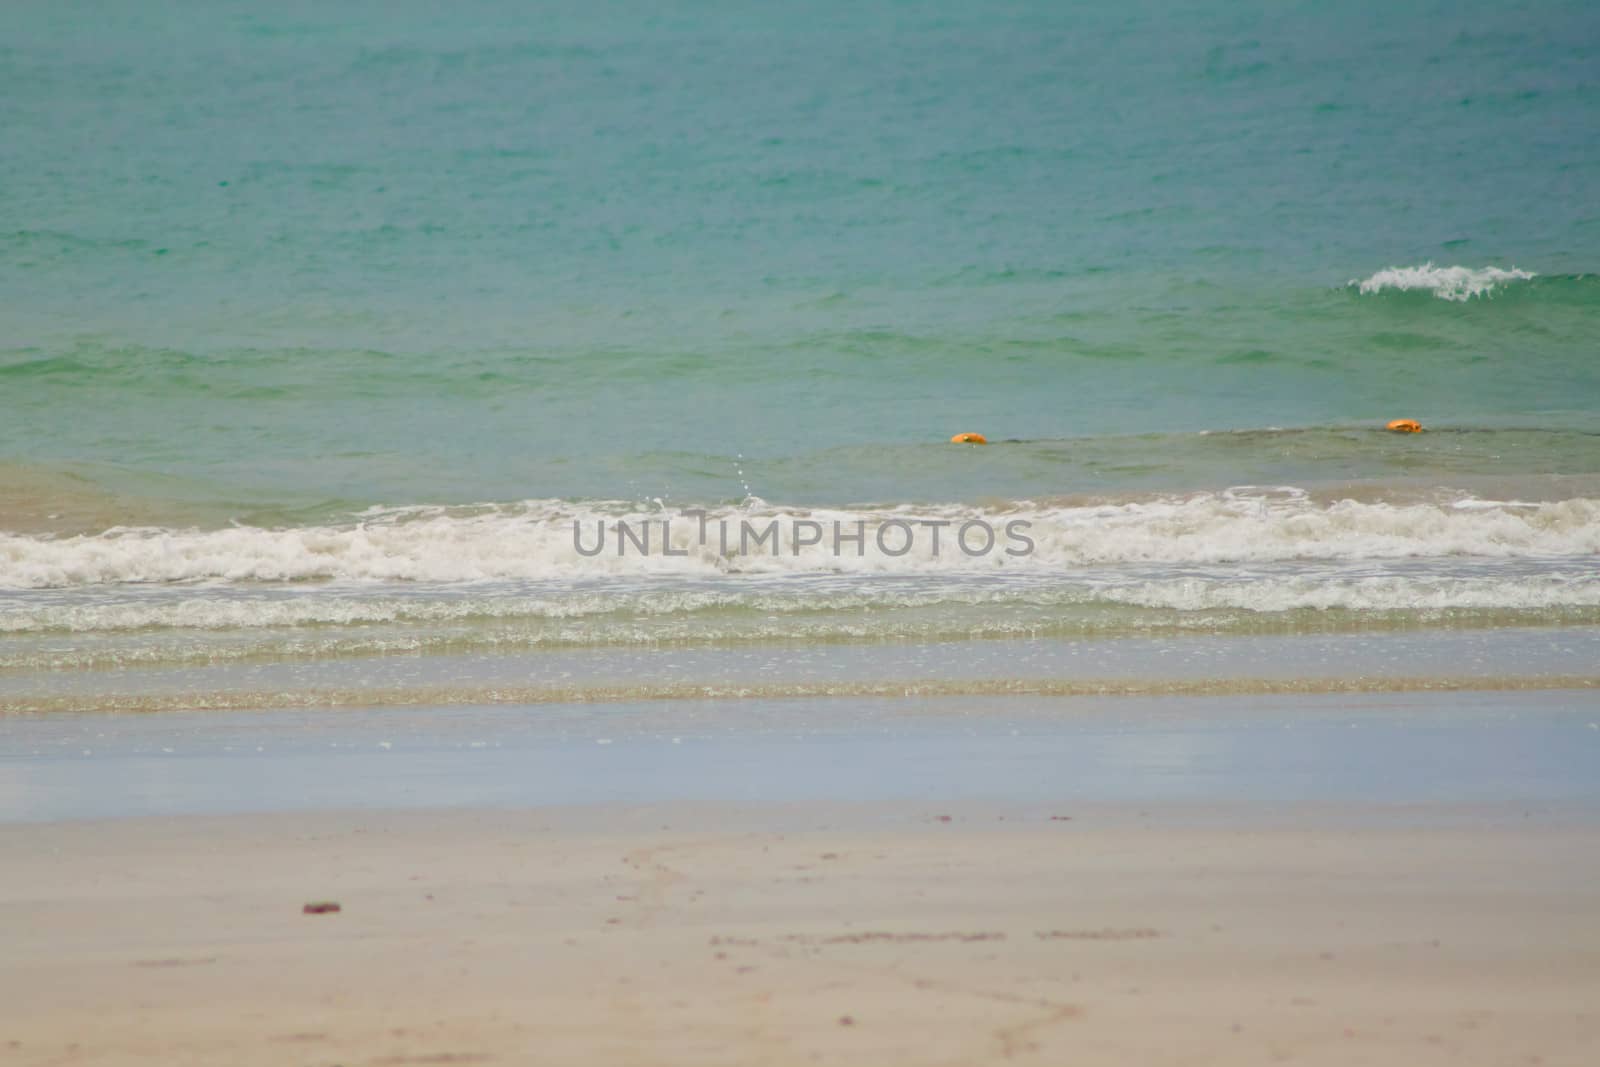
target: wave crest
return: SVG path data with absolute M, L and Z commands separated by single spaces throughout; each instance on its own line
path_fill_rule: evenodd
M 1316 502 L 1297 490 L 1233 490 L 1182 497 L 1090 506 L 1050 506 L 1026 501 L 989 508 L 966 507 L 799 510 L 767 506 L 717 509 L 706 516 L 713 533 L 701 543 L 696 522 L 668 512 L 639 512 L 624 505 L 539 501 L 481 509 L 413 509 L 372 515 L 346 524 L 272 529 L 241 526 L 221 530 L 117 528 L 98 535 L 58 538 L 0 535 L 0 587 L 34 589 L 135 583 L 328 581 L 470 582 L 487 580 L 812 573 L 859 574 L 997 573 L 1133 563 L 1199 564 L 1446 557 L 1529 558 L 1600 554 L 1600 500 L 1580 498 L 1541 503 L 1470 501 L 1394 504 L 1356 501 Z M 971 557 L 952 545 L 953 528 L 975 520 L 1000 530 L 1021 521 L 1034 548 L 1027 556 L 998 551 Z M 582 526 L 584 546 L 593 546 L 597 523 L 653 524 L 655 552 L 624 551 L 615 537 L 599 555 L 585 556 L 575 546 L 574 525 Z M 754 552 L 721 552 L 715 526 L 778 523 L 779 538 Z M 837 553 L 827 536 L 819 543 L 795 543 L 800 522 L 866 526 L 864 545 Z M 903 529 L 886 552 L 874 530 L 916 524 L 948 523 L 941 551 L 925 530 L 905 552 Z M 659 535 L 670 518 L 673 554 L 663 552 Z
M 1386 268 L 1363 280 L 1352 279 L 1348 284 L 1364 296 L 1387 291 L 1425 291 L 1440 299 L 1462 303 L 1476 297 L 1490 295 L 1497 287 L 1516 281 L 1528 281 L 1538 276 L 1534 273 L 1516 268 L 1504 269 L 1491 266 L 1472 268 L 1461 266 L 1437 267 L 1431 261 L 1420 266 Z

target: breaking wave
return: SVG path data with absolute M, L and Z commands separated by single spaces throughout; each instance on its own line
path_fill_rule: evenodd
M 1600 500 L 1580 498 L 1538 503 L 1476 500 L 1397 504 L 1348 500 L 1317 502 L 1300 490 L 1240 488 L 1221 492 L 1098 505 L 1060 506 L 1024 501 L 990 507 L 883 508 L 850 510 L 786 509 L 763 505 L 714 509 L 701 522 L 677 513 L 618 504 L 539 501 L 472 508 L 414 508 L 372 512 L 342 524 L 279 528 L 239 526 L 221 529 L 116 528 L 100 534 L 64 538 L 0 535 L 0 588 L 40 589 L 144 583 L 429 582 L 793 574 L 898 575 L 1037 573 L 1122 564 L 1209 564 L 1445 557 L 1523 558 L 1584 556 L 1600 552 Z M 956 533 L 965 523 L 985 524 L 999 536 L 992 550 L 976 555 L 957 549 Z M 619 521 L 651 531 L 650 553 L 614 535 Z M 761 534 L 774 527 L 777 535 L 754 545 L 740 536 L 747 527 Z M 824 531 L 818 544 L 796 534 L 814 526 Z M 585 556 L 596 544 L 598 531 L 608 531 L 602 552 Z
M 1461 266 L 1439 267 L 1430 262 L 1419 266 L 1386 268 L 1363 280 L 1352 279 L 1348 284 L 1364 296 L 1387 291 L 1424 291 L 1444 300 L 1462 302 L 1492 294 L 1497 288 L 1513 282 L 1530 280 L 1536 277 L 1535 273 L 1516 268 L 1504 269 L 1490 266 L 1475 268 Z

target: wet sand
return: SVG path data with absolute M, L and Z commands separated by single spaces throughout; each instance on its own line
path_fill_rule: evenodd
M 1421 811 L 1346 819 L 1336 810 L 1245 819 L 1191 808 L 1032 810 L 1006 806 L 814 803 L 767 809 L 688 804 L 519 811 L 312 813 L 97 821 L 0 826 L 0 1047 L 11 1064 L 581 1064 L 1034 1063 L 1587 1064 L 1600 1039 L 1600 839 L 1594 823 L 1511 813 L 1463 818 Z M 338 914 L 303 915 L 303 903 L 337 900 Z
M 116 817 L 457 808 L 535 809 L 701 803 L 725 809 L 828 803 L 994 803 L 1029 810 L 1058 806 L 1225 808 L 1241 819 L 1318 806 L 1353 817 L 1422 807 L 1464 812 L 1512 812 L 1600 821 L 1600 711 L 1591 690 L 1070 698 L 1033 697 L 638 701 L 612 704 L 38 715 L 0 717 L 0 821 L 58 822 Z

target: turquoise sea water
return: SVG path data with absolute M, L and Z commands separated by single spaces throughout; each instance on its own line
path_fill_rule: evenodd
M 1600 621 L 1600 18 L 1589 3 L 1086 3 L 483 3 L 23 3 L 6 8 L 0 69 L 0 632 L 18 636 L 4 670 L 99 654 L 193 658 L 196 635 L 259 635 L 280 656 L 562 640 L 825 639 L 1152 628 L 1346 627 Z M 806 556 L 585 561 L 570 549 L 570 523 L 697 506 L 735 517 L 818 508 L 876 525 L 901 512 L 1036 522 L 1041 550 L 1022 562 Z M 1430 432 L 1403 438 L 1380 431 L 1393 416 L 1420 418 Z M 944 443 L 970 429 L 996 442 L 982 449 Z

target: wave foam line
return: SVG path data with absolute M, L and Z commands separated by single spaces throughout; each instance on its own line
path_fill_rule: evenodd
M 1296 613 L 1349 613 L 1365 628 L 1380 616 L 1402 612 L 1408 619 L 1443 613 L 1501 618 L 1594 618 L 1600 607 L 1599 573 L 1542 574 L 1510 579 L 1391 576 L 1341 577 L 1324 575 L 1196 577 L 1061 584 L 1007 583 L 992 589 L 911 590 L 865 585 L 857 591 L 771 593 L 737 590 L 652 595 L 587 593 L 561 597 L 501 597 L 422 601 L 403 598 L 348 599 L 317 595 L 270 601 L 215 596 L 184 598 L 176 602 L 75 605 L 32 604 L 19 610 L 0 610 L 0 634 L 114 634 L 172 630 L 248 634 L 279 631 L 285 640 L 271 646 L 287 655 L 339 648 L 402 649 L 735 642 L 780 639 L 861 639 L 985 633 L 1098 632 L 1116 624 L 1099 618 L 1096 608 L 1128 608 L 1201 617 L 1195 625 L 1219 626 L 1218 613 L 1273 617 Z M 347 635 L 341 642 L 314 636 L 328 629 Z M 192 650 L 207 658 L 224 651 L 206 645 Z M 373 637 L 349 636 L 358 633 L 376 627 Z M 12 661 L 0 655 L 0 669 Z
M 779 700 L 832 698 L 1045 697 L 1130 697 L 1341 694 L 1346 693 L 1582 690 L 1600 688 L 1600 675 L 1514 675 L 1473 677 L 1458 676 L 1168 679 L 1164 680 L 1035 680 L 861 681 L 718 685 L 679 683 L 650 683 L 623 686 L 507 687 L 332 688 L 295 691 L 225 691 L 160 694 L 95 694 L 37 697 L 17 696 L 0 699 L 0 716 L 69 713 L 140 713 L 275 710 L 321 710 L 456 706 L 590 704 L 673 701 Z
M 1231 490 L 1179 498 L 1095 506 L 1043 506 L 1027 502 L 996 509 L 956 507 L 856 510 L 718 509 L 710 522 L 779 522 L 779 537 L 768 552 L 722 554 L 717 543 L 696 544 L 696 523 L 678 517 L 670 529 L 674 556 L 659 552 L 664 513 L 622 513 L 620 505 L 576 505 L 540 500 L 465 516 L 429 509 L 342 525 L 273 529 L 240 526 L 221 530 L 117 528 L 98 535 L 61 538 L 0 535 L 0 587 L 34 589 L 129 583 L 353 580 L 466 582 L 483 580 L 798 573 L 994 573 L 1126 563 L 1222 563 L 1461 556 L 1502 558 L 1576 556 L 1600 553 L 1600 500 L 1579 498 L 1527 506 L 1428 503 L 1314 502 L 1298 489 L 1262 494 Z M 951 544 L 953 528 L 974 519 L 998 529 L 1023 521 L 1033 547 L 1028 555 L 966 555 Z M 658 551 L 649 555 L 610 546 L 598 556 L 584 556 L 575 547 L 574 522 L 591 532 L 620 518 L 633 524 L 652 523 Z M 791 536 L 797 519 L 866 529 L 864 548 L 835 554 L 829 542 L 798 547 Z M 874 533 L 890 524 L 930 521 L 948 522 L 940 553 L 924 528 L 903 555 L 898 534 L 885 552 Z
M 133 667 L 200 667 L 236 663 L 264 663 L 289 659 L 313 661 L 399 656 L 532 652 L 538 650 L 611 648 L 692 649 L 780 644 L 843 645 L 1057 638 L 1178 637 L 1190 635 L 1396 633 L 1430 630 L 1471 631 L 1517 627 L 1600 626 L 1600 613 L 1593 609 L 1481 612 L 1424 610 L 1375 616 L 1362 615 L 1285 618 L 1249 613 L 1095 619 L 984 619 L 856 625 L 843 620 L 790 628 L 771 625 L 719 629 L 686 625 L 622 630 L 558 630 L 551 632 L 423 635 L 215 645 L 186 642 L 128 646 L 91 644 L 0 654 L 0 676 L 25 672 L 111 670 Z
M 1363 280 L 1352 279 L 1347 285 L 1357 288 L 1360 294 L 1369 295 L 1389 290 L 1430 292 L 1437 298 L 1457 302 L 1465 302 L 1475 297 L 1488 296 L 1498 287 L 1516 281 L 1526 281 L 1538 277 L 1535 273 L 1514 268 L 1504 269 L 1495 267 L 1471 268 L 1461 266 L 1437 267 L 1431 261 L 1420 266 L 1386 268 Z

